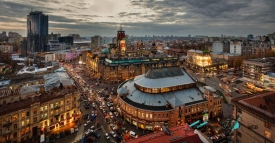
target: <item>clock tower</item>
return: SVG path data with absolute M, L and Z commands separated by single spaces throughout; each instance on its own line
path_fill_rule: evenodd
M 117 32 L 117 46 L 119 50 L 121 55 L 124 56 L 126 51 L 126 43 L 125 36 L 125 32 L 122 28 L 122 25 L 120 23 L 120 28 Z

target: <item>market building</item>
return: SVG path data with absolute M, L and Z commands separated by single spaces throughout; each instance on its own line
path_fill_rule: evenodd
M 196 81 L 188 74 L 186 70 L 176 66 L 171 66 L 169 67 L 158 67 L 152 68 L 145 74 L 137 76 L 120 84 L 117 90 L 118 95 L 117 100 L 119 111 L 125 120 L 138 127 L 139 128 L 150 130 L 160 130 L 161 125 L 166 125 L 170 127 L 186 123 L 191 123 L 197 120 L 200 120 L 205 122 L 210 118 L 218 118 L 222 116 L 222 104 L 221 97 L 215 93 L 216 90 L 208 86 L 201 87 L 197 86 Z
M 275 110 L 274 106 L 275 104 L 275 92 L 266 92 L 257 95 L 251 96 L 244 96 L 233 99 L 232 98 L 232 103 L 234 108 L 233 113 L 234 119 L 239 122 L 240 127 L 235 131 L 233 136 L 234 138 L 234 142 L 240 142 L 247 143 L 251 142 L 256 143 L 274 143 L 275 141 L 275 114 L 274 116 Z

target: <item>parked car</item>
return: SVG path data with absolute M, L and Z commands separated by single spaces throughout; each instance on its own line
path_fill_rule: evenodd
M 120 135 L 122 135 L 122 131 L 120 129 L 116 129 L 117 136 L 118 135 L 122 136 Z
M 105 137 L 106 139 L 110 139 L 110 137 L 108 133 L 105 133 Z
M 98 132 L 93 132 L 94 136 L 98 138 L 100 138 L 100 133 Z
M 115 139 L 116 135 L 114 131 L 110 131 L 110 135 L 114 137 Z
M 116 113 L 115 111 L 114 114 L 117 118 L 118 114 L 117 111 Z
M 74 132 L 74 128 L 71 128 L 70 131 L 71 134 L 75 133 Z
M 74 129 L 76 133 L 78 130 L 78 126 L 75 126 Z
M 134 138 L 135 136 L 136 138 L 136 133 L 132 131 L 130 131 L 130 136 Z
M 114 124 L 110 124 L 110 128 L 113 130 L 115 130 L 115 125 Z
M 109 125 L 111 122 L 112 121 L 108 118 L 106 118 L 106 121 Z

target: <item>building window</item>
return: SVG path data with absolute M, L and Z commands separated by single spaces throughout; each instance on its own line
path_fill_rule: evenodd
M 25 125 L 23 120 L 21 123 L 22 127 L 23 126 Z
M 43 112 L 43 107 L 40 107 L 40 111 Z
M 271 129 L 271 124 L 266 122 L 265 123 L 265 127 Z
M 144 118 L 144 113 L 142 113 L 142 118 Z
M 14 124 L 14 129 L 17 129 L 17 124 Z
M 53 108 L 53 104 L 50 104 L 50 108 L 52 109 Z
M 146 112 L 146 118 L 148 118 L 148 114 Z
M 37 117 L 34 117 L 33 120 L 33 122 L 37 122 Z
M 14 122 L 15 121 L 18 119 L 18 115 L 14 115 L 13 118 Z
M 17 138 L 17 132 L 14 132 L 13 137 L 16 138 Z
M 152 114 L 150 114 L 150 119 L 152 119 Z
M 267 138 L 271 138 L 271 133 L 269 131 L 265 131 L 264 133 Z
M 33 110 L 33 114 L 36 115 L 37 113 L 37 108 L 34 108 Z
M 242 136 L 241 132 L 237 131 L 237 135 L 238 137 L 242 137 Z
M 166 118 L 168 118 L 168 114 L 166 114 Z
M 27 111 L 26 114 L 27 118 L 29 115 L 29 111 Z
M 29 125 L 30 124 L 29 119 L 26 121 L 26 125 Z
M 21 115 L 22 118 L 25 118 L 26 116 L 25 112 L 24 114 L 23 112 Z
M 44 106 L 44 110 L 47 110 L 47 106 Z

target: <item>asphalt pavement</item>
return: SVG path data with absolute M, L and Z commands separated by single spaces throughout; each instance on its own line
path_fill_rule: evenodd
M 104 116 L 102 112 L 99 108 L 99 105 L 96 105 L 97 116 L 95 120 L 90 122 L 85 128 L 84 125 L 87 121 L 87 118 L 86 120 L 82 118 L 79 123 L 81 125 L 78 132 L 73 134 L 68 135 L 64 138 L 63 138 L 56 140 L 56 143 L 65 143 L 63 142 L 70 143 L 70 142 L 75 143 L 80 142 L 80 137 L 84 135 L 88 130 L 91 126 L 96 126 L 98 122 L 99 123 L 103 126 L 97 131 L 99 132 L 101 137 L 96 139 L 98 141 L 101 143 L 113 143 L 117 142 L 115 138 L 111 137 L 110 139 L 106 139 L 104 135 L 107 133 L 110 135 L 110 131 L 112 131 Z M 85 75 L 89 75 L 83 66 L 78 66 L 79 68 L 83 70 L 83 72 L 76 72 L 75 68 L 74 68 L 70 65 L 63 65 L 70 73 L 71 76 L 75 78 L 75 80 L 75 81 L 79 82 L 83 79 L 87 84 L 89 88 L 86 92 L 87 93 L 91 93 L 88 91 L 94 91 L 90 94 L 89 94 L 91 101 L 89 102 L 94 102 L 96 103 L 97 99 L 97 91 L 102 90 L 107 91 L 110 93 L 112 92 L 111 88 L 117 88 L 119 84 L 120 83 L 108 83 L 100 82 L 97 80 L 91 80 L 91 77 Z M 122 126 L 127 127 L 125 128 L 129 131 L 133 131 L 139 136 L 141 136 L 147 134 L 152 133 L 151 131 L 147 131 L 142 129 L 139 129 L 136 127 L 123 120 L 120 116 L 116 117 L 116 118 L 119 122 L 123 124 Z M 83 103 L 81 103 L 80 109 L 82 113 L 82 115 L 89 114 L 93 111 L 93 108 L 87 109 L 84 108 Z M 116 95 L 109 96 L 113 99 L 115 99 Z M 76 76 L 82 77 L 80 79 L 76 79 Z M 116 104 L 114 103 L 113 107 L 116 107 Z M 79 83 L 80 86 L 82 86 L 82 83 Z M 85 88 L 80 87 L 80 88 L 84 89 Z M 98 85 L 95 83 L 99 83 Z M 108 108 L 108 106 L 105 107 Z

